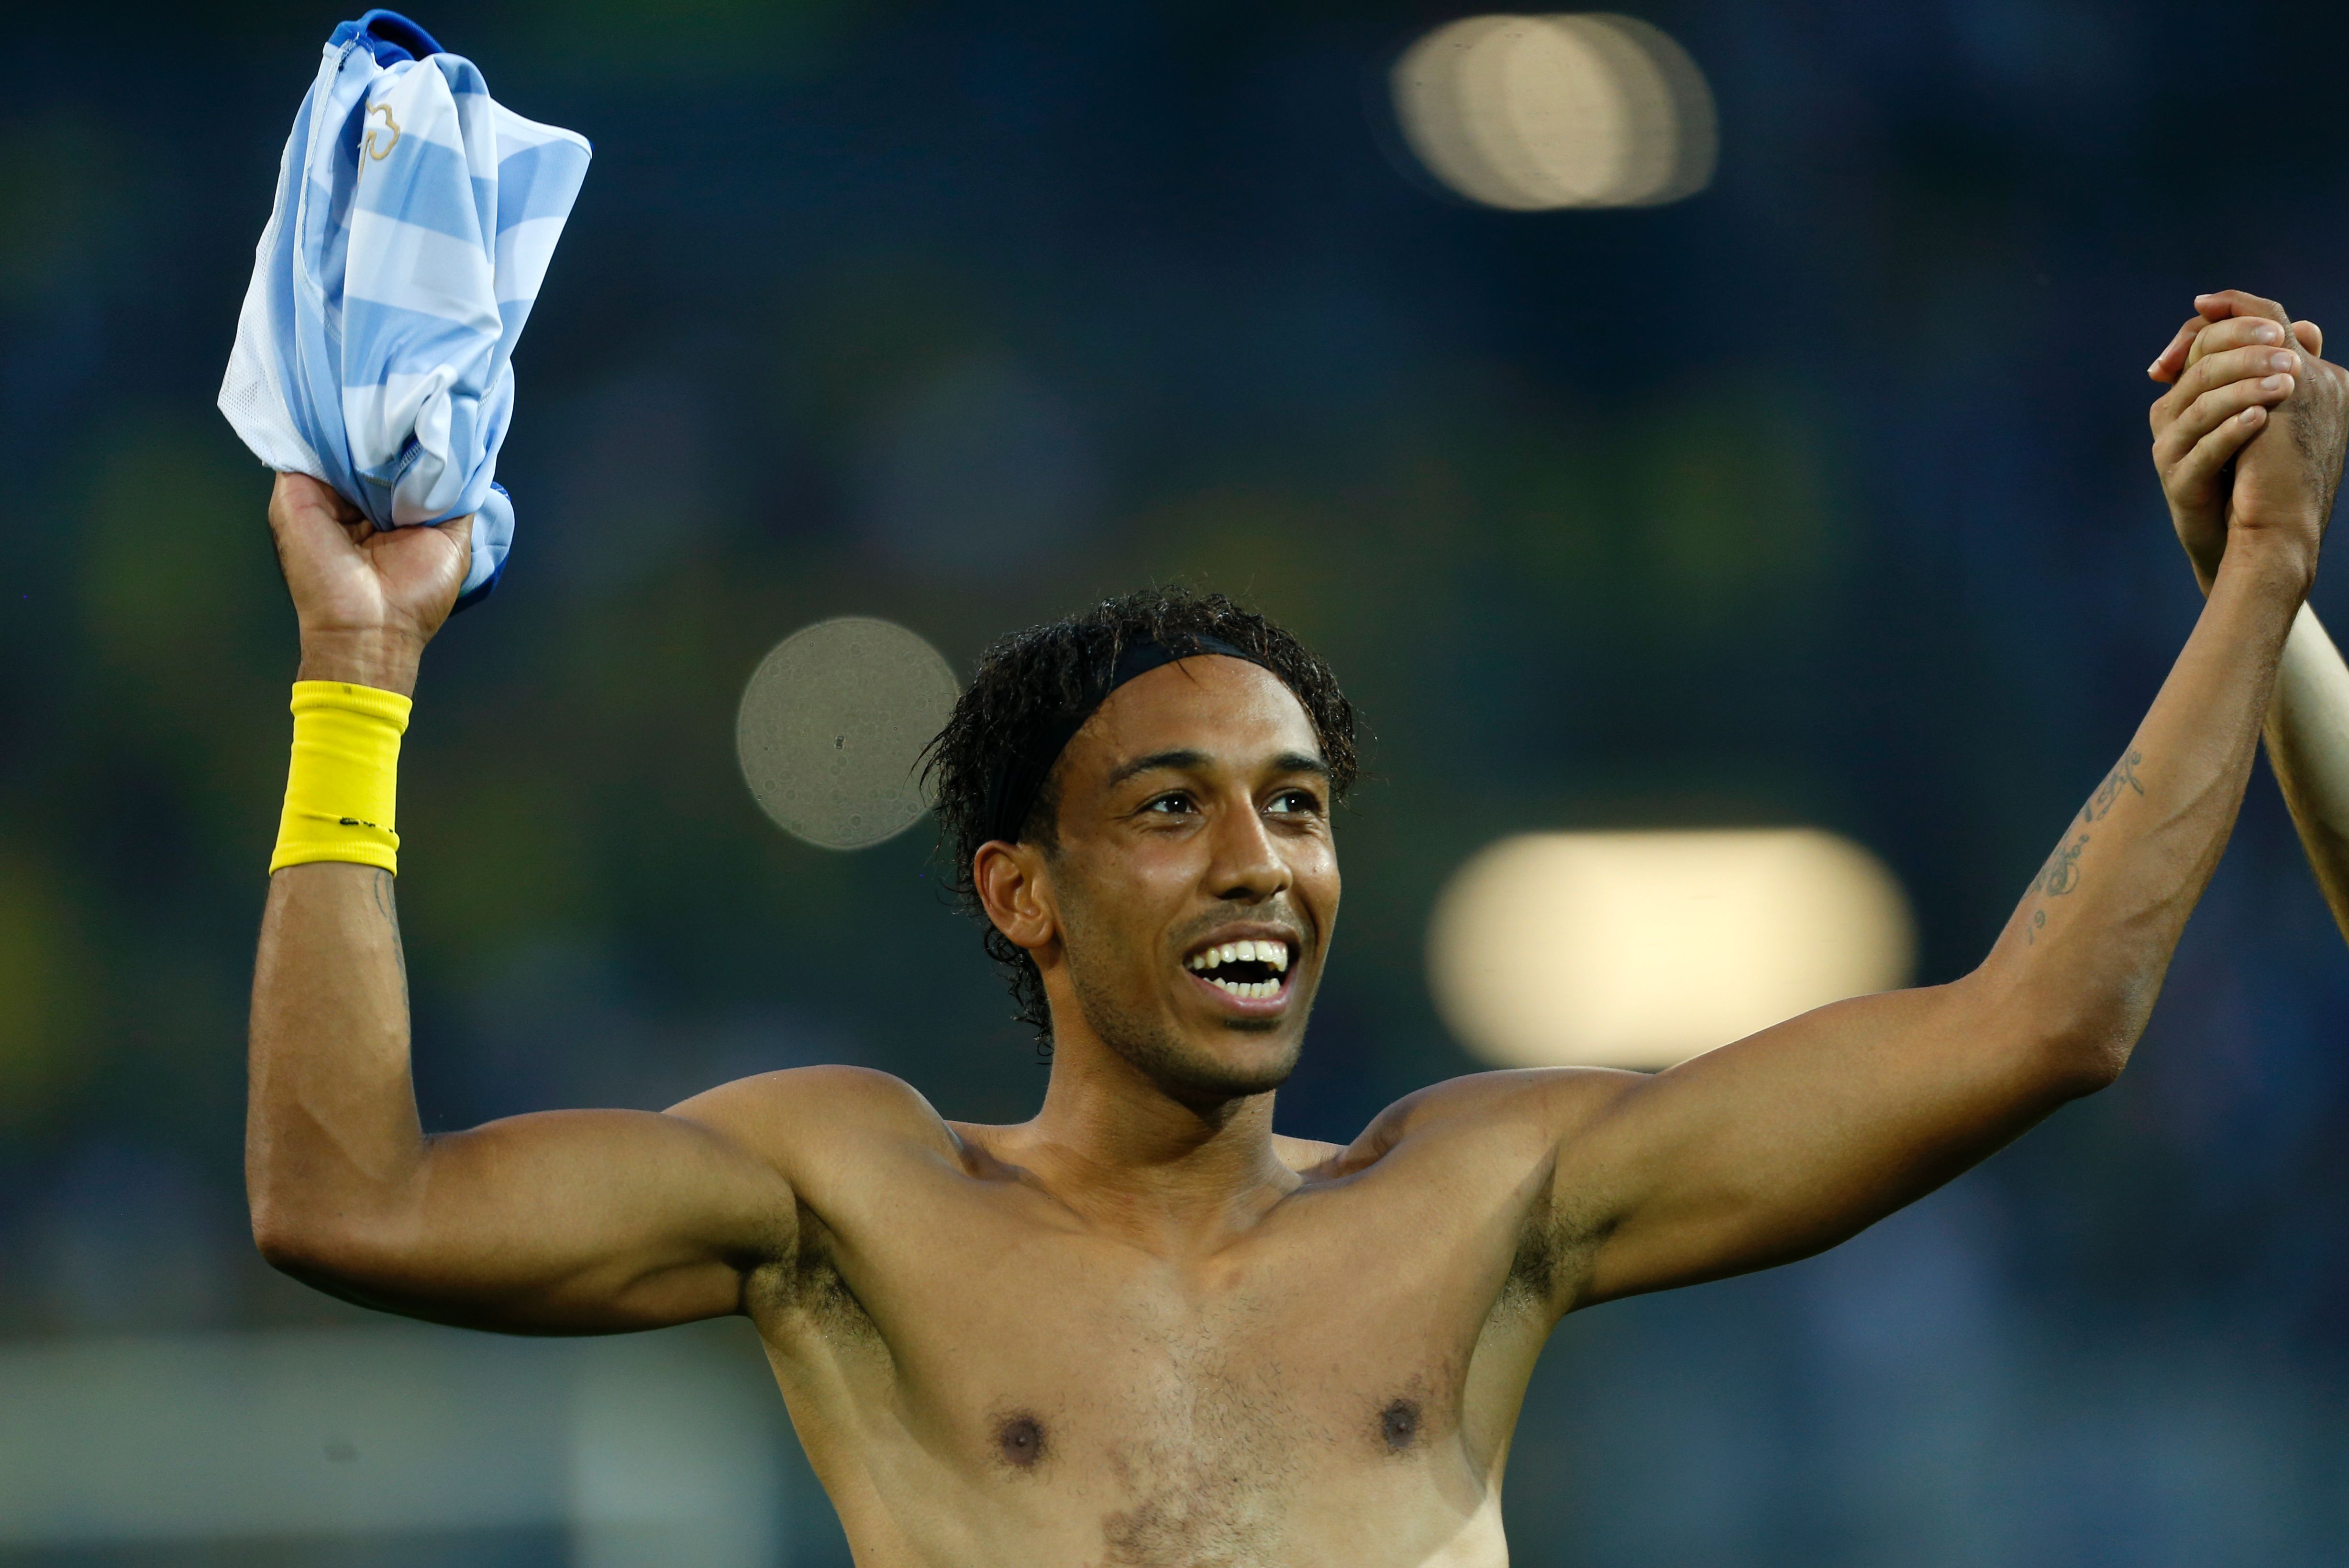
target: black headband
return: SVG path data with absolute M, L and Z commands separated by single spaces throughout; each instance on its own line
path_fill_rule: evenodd
M 987 792 L 983 841 L 1015 842 L 1062 750 L 1112 693 L 1128 682 L 1164 665 L 1203 655 L 1218 655 L 1238 658 L 1271 670 L 1262 657 L 1222 639 L 1204 634 L 1177 634 L 1177 648 L 1149 639 L 1123 643 L 1103 678 L 1097 671 L 1078 707 L 1061 714 L 1040 732 L 1032 745 L 1008 753 L 991 768 Z

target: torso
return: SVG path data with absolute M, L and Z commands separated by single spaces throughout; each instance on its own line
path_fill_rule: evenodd
M 799 1259 L 757 1277 L 749 1302 L 799 1433 L 865 1568 L 1368 1568 L 1505 1564 L 1498 1486 L 1520 1396 L 1555 1316 L 1547 1279 L 1550 1145 L 1528 1127 L 1417 1116 L 1368 1151 L 1281 1142 L 1303 1180 L 1231 1240 L 1204 1256 L 1169 1260 L 1081 1217 L 999 1154 L 1013 1131 L 906 1119 L 902 1139 L 865 1137 L 835 1181 L 803 1178 Z

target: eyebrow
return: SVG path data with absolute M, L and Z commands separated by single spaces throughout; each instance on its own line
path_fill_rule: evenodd
M 1133 759 L 1113 769 L 1106 783 L 1112 789 L 1136 775 L 1158 769 L 1196 770 L 1211 761 L 1207 753 L 1193 748 L 1177 748 L 1152 754 Z M 1327 762 L 1316 755 L 1288 751 L 1273 758 L 1273 771 L 1283 773 L 1307 773 L 1327 779 L 1330 771 Z

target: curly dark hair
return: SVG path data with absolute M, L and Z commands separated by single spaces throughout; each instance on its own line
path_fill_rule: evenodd
M 979 922 L 986 953 L 1003 967 L 1018 1019 L 1035 1027 L 1040 1044 L 1050 1046 L 1051 1025 L 1040 973 L 1032 958 L 988 923 L 972 879 L 974 854 L 989 836 L 990 787 L 1005 760 L 1037 749 L 1103 689 L 1126 645 L 1153 641 L 1178 654 L 1206 637 L 1242 650 L 1283 681 L 1302 705 L 1319 742 L 1333 798 L 1341 801 L 1358 775 L 1356 715 L 1327 664 L 1282 628 L 1218 594 L 1198 595 L 1177 586 L 1159 586 L 1110 599 L 1072 615 L 1006 636 L 988 649 L 945 726 L 923 753 L 923 777 L 932 790 L 942 841 L 953 857 L 950 882 L 959 907 Z M 1059 798 L 1056 764 L 1026 815 L 1018 838 L 1054 851 Z

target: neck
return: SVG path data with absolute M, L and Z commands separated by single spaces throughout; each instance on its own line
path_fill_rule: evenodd
M 1159 1082 L 1081 1026 L 1058 1035 L 1045 1105 L 1026 1129 L 1021 1158 L 1061 1200 L 1090 1218 L 1130 1232 L 1155 1251 L 1213 1245 L 1251 1224 L 1298 1181 L 1276 1153 L 1272 1134 L 1273 1092 L 1235 1097 L 1199 1096 Z

